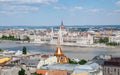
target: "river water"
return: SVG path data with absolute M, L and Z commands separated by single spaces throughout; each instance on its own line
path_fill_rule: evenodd
M 84 59 L 88 60 L 93 58 L 95 56 L 105 54 L 115 56 L 120 56 L 120 49 L 118 48 L 86 48 L 76 47 L 62 46 L 62 49 L 65 55 L 70 58 L 75 58 Z M 22 50 L 23 46 L 27 46 L 26 47 L 29 52 L 35 52 L 50 53 L 54 53 L 56 49 L 56 46 L 47 45 L 33 44 L 28 43 L 30 44 L 19 44 L 12 42 L 7 43 L 9 42 L 3 42 L 5 43 L 0 43 L 0 48 L 4 49 L 5 50 L 12 50 L 17 51 L 18 50 Z

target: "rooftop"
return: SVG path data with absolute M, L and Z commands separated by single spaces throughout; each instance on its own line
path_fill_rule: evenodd
M 119 66 L 120 68 L 120 57 L 114 57 L 116 58 L 112 58 L 109 60 L 104 62 L 104 65 L 107 66 Z
M 0 58 L 0 64 L 3 64 L 9 61 L 10 60 L 12 59 L 8 57 L 2 57 L 4 58 Z
M 53 69 L 66 70 L 74 70 L 75 67 L 79 65 L 73 64 L 53 64 L 51 65 L 45 65 L 40 68 L 43 69 Z

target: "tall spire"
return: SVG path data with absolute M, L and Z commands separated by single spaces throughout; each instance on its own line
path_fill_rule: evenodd
M 60 35 L 58 34 L 57 46 L 58 47 L 60 47 Z
M 56 50 L 54 54 L 54 56 L 58 57 L 57 58 L 57 62 L 60 63 L 67 63 L 68 61 L 67 57 L 63 54 L 62 49 L 60 45 L 60 42 L 62 37 L 60 36 L 62 36 L 61 33 L 61 29 L 65 28 L 64 27 L 63 22 L 61 22 L 61 26 L 59 32 L 58 30 L 58 34 L 57 45 Z
M 61 21 L 61 25 L 63 25 L 63 21 Z
M 54 54 L 55 56 L 59 56 L 64 55 L 60 46 L 60 35 L 58 34 L 57 46 L 56 50 Z
M 62 20 L 61 22 L 60 29 L 65 29 L 63 22 Z

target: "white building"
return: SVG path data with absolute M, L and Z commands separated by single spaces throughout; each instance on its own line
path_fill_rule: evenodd
M 40 60 L 37 66 L 37 69 L 40 69 L 41 66 L 46 65 L 50 65 L 54 63 L 57 63 L 57 57 L 56 56 L 52 56 L 44 60 Z
M 96 63 L 91 63 L 89 64 L 89 63 L 84 65 L 80 65 L 76 67 L 71 75 L 103 75 L 102 71 L 101 66 Z
M 36 35 L 34 41 L 34 43 L 49 44 L 51 44 L 56 45 L 58 36 L 59 33 L 61 40 L 60 38 L 61 45 L 65 45 L 76 46 L 86 46 L 94 44 L 93 43 L 93 37 L 90 33 L 86 32 L 74 31 L 68 31 L 65 29 L 53 30 L 53 27 L 50 32 L 46 31 L 47 32 L 43 35 L 44 34 L 38 35 Z
M 113 42 L 120 43 L 120 35 L 116 35 L 114 36 L 110 36 L 110 42 Z
M 18 71 L 22 68 L 15 66 L 13 67 L 5 67 L 1 69 L 0 70 L 0 75 L 18 75 Z

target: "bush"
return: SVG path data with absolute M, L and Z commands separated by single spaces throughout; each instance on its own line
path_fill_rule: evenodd
M 25 75 L 25 71 L 22 67 L 21 69 L 18 73 L 18 75 Z
M 38 74 L 36 73 L 37 72 L 33 73 L 33 75 L 42 75 L 42 73 Z
M 69 58 L 68 59 L 70 64 L 79 64 L 75 61 L 74 61 Z
M 118 46 L 120 44 L 115 42 L 109 42 L 111 43 L 107 43 L 106 45 L 111 46 Z
M 83 64 L 87 63 L 87 61 L 83 59 L 78 62 L 75 61 L 70 59 L 69 57 L 68 59 L 70 64 L 76 64 L 85 65 Z
M 83 65 L 87 63 L 87 61 L 83 59 L 77 63 L 81 64 L 79 65 Z

